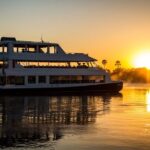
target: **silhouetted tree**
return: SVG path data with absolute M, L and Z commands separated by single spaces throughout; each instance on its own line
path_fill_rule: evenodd
M 107 60 L 105 59 L 103 59 L 102 62 L 104 69 L 106 69 Z
M 121 63 L 118 59 L 115 63 L 116 69 L 119 69 L 121 67 Z

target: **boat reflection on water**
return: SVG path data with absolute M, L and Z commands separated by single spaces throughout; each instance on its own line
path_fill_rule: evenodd
M 115 96 L 120 97 L 123 95 L 119 94 L 113 95 L 107 94 L 103 95 L 93 95 L 87 96 L 89 95 L 71 96 L 4 96 L 0 97 L 0 148 L 6 147 L 21 146 L 28 146 L 32 145 L 33 146 L 38 145 L 38 143 L 48 142 L 53 144 L 53 142 L 62 138 L 68 133 L 62 132 L 71 126 L 72 130 L 75 125 L 83 126 L 89 124 L 95 123 L 96 121 L 97 115 L 102 115 L 110 110 L 109 106 L 111 101 L 111 97 Z

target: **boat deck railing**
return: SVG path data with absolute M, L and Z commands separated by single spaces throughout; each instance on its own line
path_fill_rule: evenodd
M 22 66 L 25 68 L 92 68 L 94 67 L 82 66 Z

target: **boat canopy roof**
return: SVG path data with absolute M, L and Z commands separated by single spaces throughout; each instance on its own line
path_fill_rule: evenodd
M 55 43 L 46 42 L 42 41 L 37 42 L 33 41 L 24 41 L 16 40 L 16 38 L 14 37 L 1 37 L 0 45 L 5 45 L 9 43 L 7 42 L 11 42 L 15 47 L 24 47 L 26 45 L 30 47 L 36 48 L 36 46 L 44 47 L 51 46 L 59 46 L 59 44 Z

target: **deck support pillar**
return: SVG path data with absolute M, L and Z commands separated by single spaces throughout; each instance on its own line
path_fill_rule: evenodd
M 28 76 L 25 76 L 25 85 L 28 85 Z
M 49 84 L 49 76 L 46 76 L 46 84 Z

